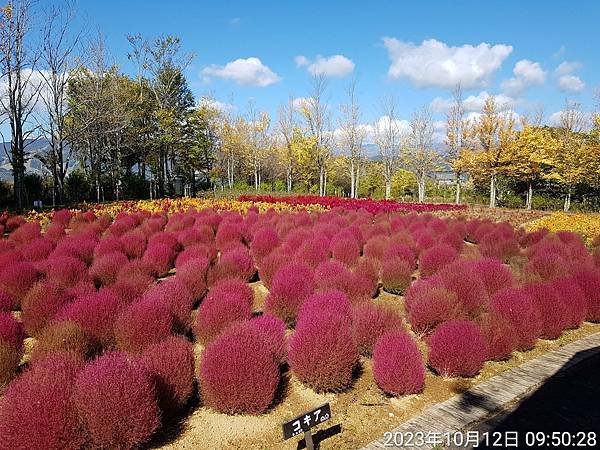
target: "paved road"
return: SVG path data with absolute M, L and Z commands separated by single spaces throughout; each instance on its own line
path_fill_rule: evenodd
M 513 438 L 517 436 L 518 448 L 565 448 L 567 443 L 572 448 L 600 448 L 600 352 L 595 354 L 573 366 L 559 372 L 540 387 L 514 410 L 501 413 L 474 428 L 482 435 L 487 432 L 487 442 L 481 441 L 477 449 L 488 449 L 511 448 L 508 444 L 514 444 Z M 560 437 L 551 433 L 568 432 Z M 595 441 L 590 439 L 590 432 L 595 434 Z M 495 440 L 504 445 L 493 445 Z M 538 432 L 537 437 L 527 433 Z M 528 437 L 530 441 L 530 446 L 525 445 Z M 555 435 L 555 441 L 551 441 Z

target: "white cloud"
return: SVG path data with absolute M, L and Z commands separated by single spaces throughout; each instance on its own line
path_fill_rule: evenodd
M 388 53 L 391 63 L 388 73 L 389 77 L 393 79 L 406 78 L 419 87 L 434 86 L 444 88 L 450 88 L 459 83 L 465 88 L 487 85 L 489 79 L 500 67 L 503 62 L 513 50 L 512 46 L 503 44 L 493 45 L 482 43 L 476 45 L 450 46 L 434 39 L 424 40 L 419 46 L 409 42 L 402 42 L 395 38 L 385 37 L 383 41 Z
M 306 97 L 297 97 L 292 100 L 292 105 L 293 109 L 299 112 L 303 107 L 303 106 L 311 104 L 310 103 L 310 99 Z
M 486 91 L 482 91 L 477 95 L 471 95 L 463 99 L 463 106 L 466 112 L 477 112 L 481 111 L 486 99 L 491 95 Z M 433 110 L 437 112 L 446 112 L 453 104 L 453 99 L 449 98 L 435 97 L 430 105 Z M 504 94 L 497 94 L 495 97 L 496 102 L 500 109 L 504 109 L 513 107 L 520 102 L 519 100 Z
M 238 108 L 235 105 L 228 103 L 221 102 L 212 98 L 208 97 L 202 97 L 198 102 L 198 106 L 204 106 L 218 110 L 224 112 L 234 111 Z
M 299 67 L 306 66 L 310 64 L 310 62 L 308 58 L 302 55 L 299 55 L 294 58 L 295 64 Z
M 555 74 L 557 77 L 557 85 L 559 89 L 564 92 L 575 93 L 573 94 L 581 93 L 585 88 L 585 82 L 578 76 L 572 73 L 581 68 L 581 63 L 569 61 L 563 61 L 555 70 Z
M 585 88 L 585 84 L 578 76 L 572 75 L 564 75 L 559 77 L 558 82 L 558 86 L 561 91 L 573 93 L 578 93 L 582 92 Z
M 513 70 L 514 76 L 511 78 L 502 82 L 502 89 L 509 94 L 515 96 L 519 95 L 529 86 L 542 84 L 545 82 L 546 74 L 538 62 L 533 62 L 525 59 L 517 62 Z
M 345 56 L 339 54 L 326 57 L 318 55 L 315 60 L 311 62 L 308 58 L 300 54 L 293 59 L 298 67 L 307 66 L 307 70 L 313 75 L 322 75 L 328 77 L 344 77 L 350 74 L 354 70 L 355 66 L 354 62 Z
M 237 59 L 228 63 L 224 66 L 211 65 L 204 68 L 201 73 L 206 77 L 217 77 L 232 80 L 241 85 L 245 85 L 265 87 L 278 82 L 282 79 L 267 66 L 263 64 L 259 58 L 255 57 L 250 57 L 245 59 Z

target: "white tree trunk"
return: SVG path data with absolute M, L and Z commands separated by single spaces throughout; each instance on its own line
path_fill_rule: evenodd
M 530 180 L 528 183 L 528 188 L 526 202 L 526 208 L 527 210 L 531 210 L 532 208 L 532 202 L 533 188 L 532 183 Z
M 457 176 L 456 181 L 456 187 L 455 204 L 460 204 L 461 194 L 461 183 L 460 176 Z
M 565 196 L 564 209 L 563 207 L 564 212 L 568 212 L 570 210 L 571 202 L 571 188 L 569 187 L 567 192 Z
M 495 208 L 496 206 L 496 174 L 492 174 L 490 181 L 490 198 L 489 207 L 491 208 Z
M 351 179 L 350 198 L 355 198 L 355 177 L 354 162 L 352 159 L 351 163 L 350 172 Z

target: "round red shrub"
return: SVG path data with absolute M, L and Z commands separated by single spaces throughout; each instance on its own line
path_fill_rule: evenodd
M 13 300 L 9 295 L 2 291 L 0 291 L 0 312 L 7 311 L 11 311 L 13 307 Z
M 41 237 L 41 227 L 38 221 L 33 221 L 31 222 L 26 222 L 21 225 L 10 234 L 9 239 L 20 244 L 25 244 L 29 242 L 33 241 Z
M 87 279 L 87 267 L 83 261 L 77 257 L 67 256 L 52 256 L 48 261 L 45 272 L 48 280 L 64 288 L 69 288 Z
M 514 332 L 510 321 L 497 313 L 493 312 L 482 314 L 478 319 L 479 325 L 487 345 L 487 359 L 490 360 L 500 361 L 508 359 L 517 347 L 518 343 L 518 337 Z
M 141 353 L 147 346 L 161 341 L 170 336 L 173 326 L 173 320 L 168 306 L 157 300 L 149 298 L 143 298 L 121 311 L 114 324 L 114 332 L 116 344 L 119 349 L 134 353 Z
M 387 247 L 384 253 L 383 258 L 383 262 L 389 259 L 399 258 L 405 261 L 411 269 L 416 269 L 416 257 L 414 251 L 408 245 L 398 242 L 394 242 Z
M 564 324 L 567 329 L 578 328 L 585 319 L 587 315 L 587 303 L 585 293 L 577 283 L 572 277 L 561 278 L 551 282 L 553 291 L 556 293 L 561 302 L 565 304 L 567 313 L 564 318 Z
M 241 223 L 222 222 L 219 226 L 215 237 L 215 241 L 217 248 L 222 249 L 228 245 L 232 243 L 243 243 L 243 235 L 244 231 Z
M 251 290 L 248 285 L 238 280 L 226 280 L 218 283 L 210 290 L 207 296 L 200 305 L 193 328 L 194 334 L 200 342 L 205 343 L 212 341 L 222 332 L 234 323 L 241 321 L 249 320 L 252 315 L 252 307 L 253 295 Z
M 187 262 L 192 259 L 199 258 L 206 258 L 211 261 L 216 258 L 216 248 L 212 247 L 202 244 L 196 244 L 188 247 L 177 255 L 175 262 L 175 268 L 179 268 Z
M 38 334 L 54 316 L 70 299 L 59 286 L 47 281 L 42 281 L 35 284 L 28 292 L 23 301 L 21 306 L 22 312 L 22 319 L 25 329 L 30 336 Z
M 561 334 L 569 325 L 569 320 L 570 312 L 567 303 L 563 301 L 559 293 L 551 283 L 537 283 L 524 286 L 525 291 L 534 301 L 540 314 L 541 328 L 541 332 L 540 337 L 546 339 L 557 339 Z
M 176 277 L 181 280 L 191 292 L 195 300 L 199 300 L 205 295 L 207 288 L 207 275 L 210 264 L 209 259 L 200 257 L 190 260 L 176 270 Z
M 279 245 L 279 238 L 275 229 L 270 227 L 262 227 L 254 233 L 250 248 L 253 255 L 256 260 L 260 260 L 265 257 Z
M 289 343 L 288 360 L 290 367 L 299 380 L 316 391 L 340 391 L 350 386 L 355 368 L 358 361 L 358 351 L 352 335 L 351 324 L 349 320 L 329 314 L 325 315 L 310 314 L 305 316 L 298 323 Z
M 154 286 L 144 294 L 144 298 L 152 298 L 157 300 L 168 306 L 173 317 L 174 323 L 174 328 L 179 331 L 186 331 L 191 324 L 191 314 L 194 303 L 194 297 L 192 293 L 185 283 L 176 275 Z
M 439 324 L 456 317 L 456 295 L 445 289 L 440 287 L 432 286 L 430 288 L 415 290 L 411 297 L 410 306 L 407 317 L 409 323 L 414 332 L 419 335 L 425 335 L 431 333 Z
M 0 392 L 2 392 L 4 387 L 13 379 L 18 369 L 22 356 L 23 351 L 17 349 L 0 339 Z
M 0 434 L 4 448 L 19 449 L 31 448 L 40 449 L 80 449 L 85 443 L 86 435 L 79 421 L 73 400 L 74 382 L 83 365 L 81 361 L 69 355 L 57 354 L 48 357 L 38 362 L 10 385 L 0 406 Z
M 317 267 L 321 263 L 329 259 L 330 257 L 330 253 L 329 249 L 330 243 L 329 239 L 323 236 L 316 236 L 302 244 L 294 254 L 294 259 L 298 262 L 304 264 L 313 269 Z
M 120 277 L 118 276 L 115 283 L 104 288 L 112 292 L 119 297 L 124 304 L 129 304 L 133 303 L 141 298 L 148 288 L 154 281 L 154 278 L 149 275 L 138 274 L 128 278 Z
M 69 321 L 60 321 L 62 322 L 51 323 L 39 334 L 31 356 L 31 362 L 35 363 L 49 355 L 57 352 L 70 354 L 83 361 L 92 354 L 94 349 L 92 343 L 83 330 L 77 323 Z
M 518 255 L 521 247 L 513 235 L 507 236 L 502 231 L 498 230 L 484 235 L 480 240 L 478 246 L 480 253 L 485 257 L 490 257 L 498 259 L 505 262 L 511 258 Z
M 270 349 L 273 356 L 277 363 L 285 362 L 287 351 L 287 342 L 285 334 L 286 329 L 285 324 L 282 320 L 271 314 L 267 313 L 253 318 L 249 321 L 240 323 L 233 327 L 243 327 L 259 334 L 264 340 Z
M 393 294 L 400 295 L 409 287 L 412 281 L 412 277 L 413 269 L 410 263 L 401 257 L 396 256 L 384 260 L 381 271 L 381 277 L 382 285 L 384 290 Z
M 376 383 L 385 393 L 396 396 L 419 393 L 423 390 L 425 378 L 425 371 L 422 356 L 414 340 L 403 330 L 387 331 L 377 339 L 373 351 L 373 372 Z
M 0 312 L 0 340 L 8 344 L 19 351 L 23 349 L 23 343 L 25 336 L 25 331 L 22 323 L 16 320 L 11 312 Z
M 346 294 L 340 291 L 332 290 L 334 291 L 320 292 L 312 294 L 301 306 L 298 315 L 298 320 L 302 320 L 302 317 L 309 314 L 332 314 L 336 316 L 347 318 L 349 321 L 352 317 L 352 306 Z
M 142 258 L 142 261 L 150 267 L 155 275 L 162 276 L 166 275 L 173 266 L 175 255 L 175 250 L 168 245 L 161 243 L 155 243 L 149 242 Z
M 104 355 L 86 366 L 76 379 L 74 390 L 74 402 L 90 436 L 92 445 L 101 448 L 136 448 L 148 440 L 160 425 L 160 414 L 156 399 L 154 384 L 150 376 L 140 363 L 129 360 L 125 354 L 118 352 L 111 352 Z
M 235 278 L 240 279 L 244 281 L 248 281 L 252 278 L 256 271 L 253 260 L 247 248 L 243 246 L 236 246 L 225 251 L 221 255 L 218 263 L 209 270 L 208 279 L 210 286 L 220 280 Z
M 461 313 L 466 316 L 475 317 L 478 315 L 488 302 L 489 298 L 484 281 L 465 264 L 461 262 L 451 264 L 439 272 L 439 277 L 442 284 L 446 289 L 456 295 L 456 301 Z
M 314 289 L 313 273 L 307 266 L 296 263 L 291 263 L 280 268 L 275 274 L 272 281 L 270 292 L 266 299 L 265 304 L 266 310 L 288 323 L 293 323 L 296 319 L 300 307 L 305 300 L 313 293 Z
M 267 256 L 258 262 L 258 270 L 259 278 L 262 282 L 264 286 L 270 289 L 273 276 L 277 271 L 281 267 L 288 263 L 289 263 L 289 256 L 278 250 L 275 250 Z
M 384 255 L 389 245 L 389 237 L 381 235 L 376 236 L 372 237 L 366 242 L 364 246 L 363 251 L 364 256 L 376 259 L 381 261 L 384 259 Z
M 549 281 L 566 276 L 569 272 L 569 268 L 570 264 L 563 258 L 553 253 L 545 253 L 541 252 L 532 256 L 528 261 L 523 268 L 523 275 L 524 279 L 530 282 L 534 282 Z
M 402 328 L 403 322 L 400 316 L 390 309 L 376 306 L 370 303 L 366 303 L 354 307 L 353 313 L 352 326 L 353 336 L 357 346 L 359 353 L 365 356 L 370 356 L 373 350 L 375 343 L 385 332 Z
M 47 258 L 54 248 L 54 244 L 49 240 L 45 238 L 38 238 L 23 245 L 20 250 L 23 256 L 27 261 L 39 261 Z
M 437 272 L 449 264 L 457 258 L 458 253 L 454 248 L 444 244 L 441 244 L 430 247 L 422 252 L 419 258 L 419 271 L 422 277 L 430 276 Z
M 111 347 L 114 343 L 113 323 L 123 305 L 122 301 L 113 293 L 105 290 L 101 290 L 90 294 L 79 297 L 71 303 L 67 304 L 56 316 L 56 321 L 63 321 L 68 320 L 73 321 L 79 324 L 87 335 L 93 340 L 95 345 L 99 345 L 105 347 Z
M 12 297 L 16 304 L 19 305 L 27 292 L 39 278 L 40 275 L 38 270 L 29 262 L 16 262 L 14 263 L 3 267 L 0 271 L 0 289 L 11 297 Z
M 226 333 L 208 345 L 202 354 L 199 369 L 199 383 L 204 404 L 215 410 L 230 414 L 259 414 L 266 411 L 273 401 L 280 377 L 279 366 L 263 339 L 257 336 L 230 334 Z
M 452 377 L 456 376 L 471 377 L 477 375 L 483 366 L 487 356 L 486 342 L 481 332 L 475 323 L 463 320 L 451 320 L 437 327 L 428 340 L 429 350 L 429 364 L 439 375 Z
M 88 235 L 74 235 L 72 236 L 68 236 L 58 242 L 56 247 L 50 256 L 51 258 L 61 256 L 77 257 L 87 264 L 91 264 L 93 260 L 93 252 L 97 242 L 96 238 Z
M 137 230 L 126 233 L 121 236 L 120 240 L 123 252 L 130 258 L 141 258 L 146 250 L 147 242 L 145 237 L 140 231 Z
M 141 357 L 141 363 L 151 375 L 155 385 L 159 407 L 167 417 L 176 415 L 179 410 L 184 407 L 193 392 L 194 386 L 194 377 L 195 363 L 192 343 L 179 336 L 172 336 L 163 341 L 148 346 L 144 351 Z
M 94 261 L 89 270 L 89 275 L 98 285 L 102 285 L 104 286 L 112 284 L 116 281 L 119 270 L 128 263 L 128 258 L 122 252 L 114 252 L 97 257 Z
M 117 237 L 112 235 L 108 235 L 99 241 L 94 249 L 94 258 L 97 259 L 102 256 L 118 252 L 124 253 L 123 242 Z
M 26 224 L 26 220 L 23 217 L 19 216 L 13 216 L 8 218 L 5 224 L 7 232 L 13 232 L 23 225 Z
M 342 237 L 343 238 L 336 237 L 331 241 L 330 250 L 333 258 L 351 267 L 353 267 L 358 261 L 361 255 L 361 248 L 355 239 Z
M 498 260 L 491 258 L 483 258 L 476 260 L 467 262 L 466 266 L 478 276 L 483 281 L 489 296 L 507 287 L 513 286 L 515 281 L 512 273 L 509 267 L 503 264 Z
M 592 322 L 600 322 L 600 270 L 592 269 L 580 268 L 573 273 L 573 279 L 582 290 L 584 293 L 587 304 L 587 309 L 586 320 Z
M 542 332 L 542 321 L 540 313 L 534 300 L 527 293 L 524 289 L 516 288 L 506 288 L 493 295 L 490 301 L 490 306 L 491 310 L 497 313 L 509 321 L 513 328 L 513 332 L 517 335 L 518 339 L 517 349 L 523 351 L 530 349 L 535 345 L 536 341 L 540 336 Z

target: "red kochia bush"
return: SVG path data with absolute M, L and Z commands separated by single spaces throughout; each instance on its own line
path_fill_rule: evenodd
M 165 244 L 159 243 L 149 243 L 143 256 L 142 261 L 151 267 L 155 275 L 162 276 L 166 274 L 172 268 L 175 257 L 175 250 L 171 247 Z
M 557 339 L 561 334 L 569 325 L 568 320 L 570 313 L 567 303 L 563 301 L 558 292 L 551 283 L 537 283 L 524 286 L 525 292 L 534 300 L 540 313 L 541 329 L 541 338 L 550 339 Z
M 455 294 L 457 305 L 461 313 L 466 316 L 475 317 L 479 314 L 489 299 L 485 284 L 477 274 L 470 270 L 468 265 L 461 261 L 445 267 L 439 274 L 442 285 L 449 291 Z
M 225 251 L 221 255 L 219 261 L 209 272 L 209 286 L 220 280 L 235 278 L 245 281 L 249 281 L 256 272 L 253 260 L 247 248 L 241 245 L 239 245 Z
M 53 244 L 50 240 L 43 238 L 38 238 L 26 244 L 21 247 L 21 252 L 24 258 L 29 261 L 39 261 L 47 258 L 54 248 Z
M 240 321 L 249 320 L 252 315 L 252 307 L 253 295 L 251 290 L 248 285 L 238 280 L 224 280 L 213 287 L 200 305 L 193 328 L 195 336 L 202 342 L 206 343 L 211 341 L 227 328 L 233 324 Z
M 471 377 L 477 375 L 483 366 L 487 356 L 486 342 L 481 332 L 475 323 L 462 320 L 451 320 L 439 326 L 428 340 L 429 350 L 429 365 L 438 373 L 443 376 L 458 376 Z
M 120 314 L 116 320 L 114 326 L 114 331 L 116 343 L 119 349 L 134 353 L 139 353 L 149 345 L 159 342 L 170 336 L 173 326 L 173 321 L 168 306 L 155 299 L 147 298 L 143 298 L 125 308 Z
M 139 362 L 131 361 L 123 352 L 109 352 L 87 365 L 78 376 L 74 388 L 74 402 L 90 436 L 91 444 L 97 448 L 136 448 L 148 440 L 160 425 L 160 415 L 153 382 L 150 375 Z
M 510 321 L 496 313 L 492 312 L 483 314 L 478 318 L 480 329 L 485 339 L 487 346 L 487 359 L 499 361 L 508 359 L 517 347 L 518 343 L 518 337 L 514 332 Z
M 287 350 L 287 343 L 285 333 L 286 328 L 285 324 L 282 320 L 271 314 L 266 313 L 247 321 L 235 326 L 242 326 L 255 332 L 260 334 L 264 339 L 275 359 L 279 363 L 285 361 Z
M 35 221 L 36 222 L 30 222 L 24 223 L 11 233 L 9 237 L 10 240 L 23 244 L 27 243 L 40 238 L 40 234 L 41 228 L 39 222 Z
M 454 248 L 444 244 L 440 244 L 430 247 L 422 252 L 419 258 L 419 271 L 422 276 L 430 276 L 449 264 L 457 258 L 458 252 Z
M 8 265 L 0 269 L 0 290 L 1 290 L 13 298 L 18 306 L 20 303 L 29 289 L 39 278 L 39 272 L 30 262 L 17 262 L 16 263 Z
M 509 321 L 513 328 L 513 332 L 517 335 L 518 339 L 517 349 L 523 351 L 530 349 L 534 346 L 536 341 L 540 336 L 542 332 L 542 321 L 536 303 L 532 298 L 524 289 L 514 288 L 508 288 L 498 292 L 491 297 L 490 304 L 491 310 L 497 313 Z
M 571 277 L 561 278 L 552 282 L 551 283 L 553 291 L 555 291 L 560 301 L 565 304 L 567 313 L 564 318 L 564 324 L 567 329 L 571 329 L 579 327 L 586 317 L 587 313 L 587 304 L 584 291 L 579 286 L 572 276 Z
M 149 291 L 144 294 L 144 298 L 153 298 L 168 306 L 173 317 L 175 328 L 179 331 L 184 331 L 190 326 L 191 320 L 191 314 L 194 303 L 194 296 L 183 281 L 176 275 L 152 287 Z
M 172 336 L 163 341 L 150 346 L 145 349 L 141 357 L 142 364 L 148 371 L 154 380 L 159 406 L 166 416 L 175 415 L 186 403 L 193 391 L 194 385 L 194 354 L 192 344 L 184 338 Z
M 491 258 L 482 258 L 474 261 L 470 261 L 465 265 L 478 276 L 483 282 L 489 295 L 490 295 L 514 284 L 514 277 L 509 267 L 503 264 L 498 260 Z
M 104 285 L 104 286 L 112 284 L 116 281 L 119 270 L 128 263 L 128 259 L 124 253 L 117 251 L 100 256 L 96 258 L 89 270 L 89 273 L 92 279 L 98 284 Z
M 259 277 L 265 287 L 270 289 L 273 276 L 279 268 L 289 263 L 289 256 L 277 249 L 261 260 L 257 261 Z
M 177 278 L 181 280 L 191 292 L 195 300 L 198 300 L 202 298 L 206 292 L 207 288 L 207 274 L 210 264 L 209 260 L 207 258 L 199 257 L 188 261 L 182 266 L 178 268 L 176 274 Z
M 47 260 L 46 271 L 46 278 L 61 287 L 68 288 L 73 286 L 87 278 L 87 268 L 84 262 L 79 258 L 68 256 L 54 256 Z
M 22 312 L 22 320 L 26 330 L 29 335 L 34 335 L 38 334 L 62 307 L 66 303 L 70 300 L 60 287 L 48 281 L 42 281 L 35 284 L 28 292 L 23 301 L 21 306 Z
M 456 296 L 446 289 L 433 285 L 428 288 L 416 289 L 411 293 L 408 314 L 408 320 L 414 332 L 419 335 L 429 334 L 440 324 L 455 317 L 457 313 Z
M 260 260 L 265 257 L 279 245 L 279 238 L 276 230 L 270 227 L 263 227 L 256 231 L 254 234 L 250 248 L 253 255 L 256 260 Z
M 335 291 L 319 292 L 315 293 L 308 298 L 302 305 L 299 311 L 298 320 L 302 320 L 303 316 L 311 314 L 332 314 L 339 317 L 346 317 L 349 321 L 352 317 L 352 306 L 346 294 L 340 291 L 333 290 Z
M 274 276 L 269 295 L 267 296 L 265 305 L 267 311 L 272 313 L 286 322 L 293 323 L 303 302 L 313 293 L 314 289 L 313 273 L 309 268 L 301 264 L 295 263 L 291 263 L 279 269 Z
M 0 291 L 0 312 L 7 311 L 11 311 L 13 307 L 13 301 L 11 297 L 2 291 Z
M 330 255 L 329 247 L 330 241 L 324 236 L 317 235 L 313 238 L 303 243 L 299 249 L 295 253 L 294 257 L 297 262 L 307 265 L 308 267 L 315 268 L 321 263 L 329 259 Z
M 70 355 L 57 353 L 38 362 L 10 385 L 0 406 L 0 433 L 3 448 L 12 449 L 51 449 L 55 450 L 70 449 L 75 450 L 84 447 L 86 435 L 80 423 L 73 400 L 74 382 L 83 365 L 80 360 Z
M 413 269 L 410 263 L 400 257 L 396 256 L 389 259 L 384 260 L 382 265 L 381 276 L 382 284 L 385 291 L 398 295 L 403 293 L 410 285 L 412 281 L 412 277 Z
M 120 239 L 121 244 L 123 252 L 130 258 L 141 258 L 145 252 L 147 243 L 145 237 L 141 231 L 136 230 L 124 234 Z
M 56 321 L 70 320 L 79 324 L 90 338 L 94 339 L 94 344 L 111 347 L 114 343 L 113 323 L 123 305 L 121 301 L 115 294 L 105 290 L 103 290 L 79 297 L 71 303 L 67 304 L 56 316 Z
M 587 269 L 583 268 L 574 272 L 573 279 L 582 290 L 584 293 L 587 304 L 587 309 L 586 320 L 592 322 L 600 322 L 600 270 L 594 269 Z
M 331 315 L 310 314 L 304 317 L 297 325 L 294 333 L 290 340 L 288 358 L 289 364 L 295 375 L 304 383 L 316 391 L 339 391 L 345 389 L 351 384 L 354 369 L 358 361 L 358 351 L 353 339 L 350 321 L 344 318 Z
M 31 356 L 31 363 L 34 364 L 48 355 L 59 352 L 64 354 L 68 353 L 83 361 L 93 353 L 93 348 L 89 338 L 85 334 L 80 325 L 70 321 L 63 321 L 49 324 L 40 334 L 38 337 Z
M 373 352 L 373 373 L 376 382 L 381 389 L 388 394 L 397 396 L 421 392 L 424 386 L 425 372 L 422 356 L 414 340 L 405 332 L 401 330 L 387 332 L 377 339 Z
M 379 337 L 388 331 L 402 328 L 402 318 L 392 310 L 376 306 L 371 303 L 365 303 L 365 304 L 354 307 L 352 325 L 353 335 L 360 354 L 367 356 L 371 355 L 375 343 Z
M 178 254 L 175 261 L 175 267 L 179 268 L 185 264 L 189 260 L 197 258 L 206 258 L 213 261 L 216 257 L 216 248 L 212 247 L 202 244 L 195 244 L 187 248 Z
M 361 253 L 361 248 L 355 239 L 344 237 L 337 237 L 332 240 L 330 247 L 333 258 L 351 267 L 355 265 L 360 257 Z
M 17 349 L 0 339 L 0 392 L 8 384 L 17 372 L 23 351 Z
M 121 240 L 116 236 L 108 235 L 99 241 L 94 249 L 94 256 L 96 259 L 102 256 L 116 252 L 124 252 L 123 244 Z
M 544 281 L 549 281 L 568 275 L 570 264 L 563 258 L 556 254 L 540 252 L 532 256 L 530 260 L 525 265 L 523 269 L 523 275 L 526 280 L 535 282 Z
M 22 323 L 18 322 L 10 312 L 0 312 L 0 340 L 6 343 L 12 347 L 20 351 L 23 347 L 23 343 L 25 336 L 25 331 Z
M 273 401 L 280 377 L 278 364 L 262 338 L 258 336 L 240 335 L 225 333 L 207 346 L 202 354 L 199 370 L 199 383 L 204 404 L 218 411 L 230 414 L 259 414 L 267 410 Z

